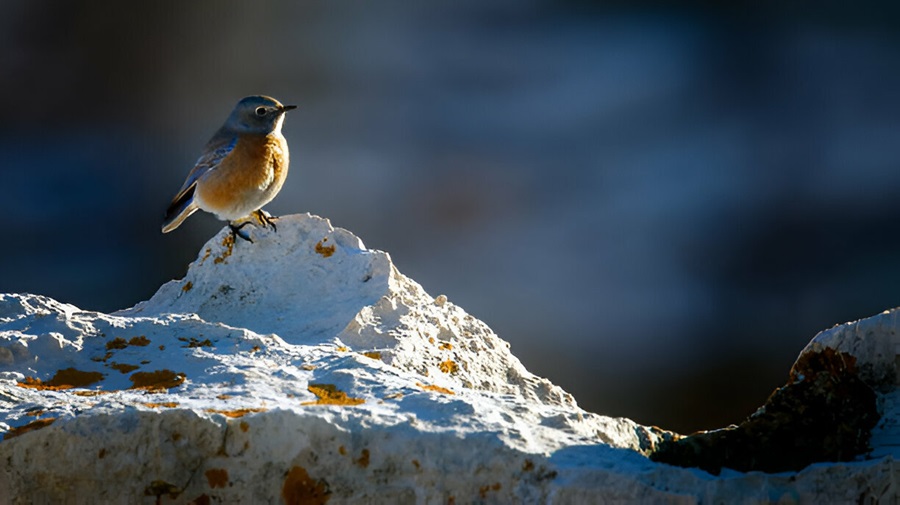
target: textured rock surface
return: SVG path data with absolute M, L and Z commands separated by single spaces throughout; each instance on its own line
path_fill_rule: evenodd
M 852 461 L 868 451 L 873 429 L 880 419 L 877 395 L 862 378 L 853 355 L 826 347 L 821 351 L 809 351 L 802 354 L 792 369 L 788 383 L 775 391 L 761 408 L 738 426 L 698 433 L 678 440 L 664 442 L 649 456 L 655 461 L 702 469 L 717 474 L 725 467 L 741 471 L 779 472 L 800 470 L 813 463 L 824 461 Z
M 878 400 L 887 410 L 872 435 L 873 452 L 853 462 L 815 464 L 792 474 L 739 473 L 726 468 L 719 475 L 652 462 L 646 456 L 672 433 L 582 411 L 568 393 L 527 371 L 496 334 L 442 296 L 434 298 L 396 270 L 386 253 L 367 250 L 358 238 L 318 217 L 288 216 L 278 221 L 278 233 L 254 228 L 254 243 L 233 242 L 225 229 L 206 245 L 183 279 L 165 284 L 150 300 L 115 314 L 87 312 L 42 296 L 0 294 L 0 428 L 6 432 L 0 447 L 0 503 L 580 503 L 658 503 L 799 501 L 838 502 L 893 497 L 898 474 L 891 445 L 897 432 L 893 404 L 896 318 L 893 313 L 821 334 L 809 348 L 830 346 L 853 355 L 865 381 L 879 381 Z

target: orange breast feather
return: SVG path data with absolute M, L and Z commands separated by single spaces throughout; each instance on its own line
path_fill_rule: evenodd
M 244 136 L 239 139 L 231 153 L 220 163 L 218 167 L 208 174 L 197 188 L 200 198 L 210 207 L 217 209 L 225 209 L 235 207 L 236 199 L 251 198 L 264 192 L 274 183 L 279 184 L 283 181 L 283 163 L 276 162 L 276 158 L 282 153 L 278 139 L 266 136 Z

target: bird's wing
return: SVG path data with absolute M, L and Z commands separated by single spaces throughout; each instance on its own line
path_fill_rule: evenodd
M 224 136 L 216 135 L 207 145 L 204 153 L 197 161 L 178 193 L 173 199 L 173 203 L 181 200 L 186 193 L 192 190 L 198 179 L 210 171 L 215 169 L 219 164 L 234 148 L 238 140 L 237 136 Z
M 164 234 L 178 227 L 185 219 L 195 212 L 198 208 L 193 198 L 197 182 L 203 175 L 215 169 L 219 164 L 234 148 L 237 142 L 237 137 L 218 134 L 207 144 L 204 155 L 200 157 L 181 188 L 167 209 L 162 228 Z

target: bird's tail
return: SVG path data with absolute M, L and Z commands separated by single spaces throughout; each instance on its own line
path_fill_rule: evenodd
M 167 233 L 175 229 L 188 217 L 195 212 L 198 208 L 194 202 L 194 191 L 195 187 L 193 184 L 188 190 L 178 195 L 168 208 L 162 226 L 162 233 Z

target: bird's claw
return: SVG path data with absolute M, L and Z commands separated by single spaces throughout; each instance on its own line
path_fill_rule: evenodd
M 242 218 L 240 224 L 235 224 L 235 222 L 229 222 L 229 226 L 234 237 L 239 237 L 253 244 L 252 238 L 247 233 L 241 230 L 247 225 L 252 223 L 254 219 L 263 227 L 271 227 L 274 232 L 277 232 L 277 227 L 275 222 L 278 218 L 270 215 L 261 209 L 254 212 L 246 218 Z
M 271 215 L 261 209 L 254 212 L 254 214 L 258 221 L 265 227 L 271 226 L 274 232 L 277 232 L 277 227 L 275 221 L 279 218 Z
M 245 221 L 239 225 L 235 225 L 232 223 L 228 223 L 231 230 L 233 237 L 239 237 L 251 243 L 253 243 L 252 239 L 247 233 L 242 231 L 242 228 L 251 223 L 249 221 Z

